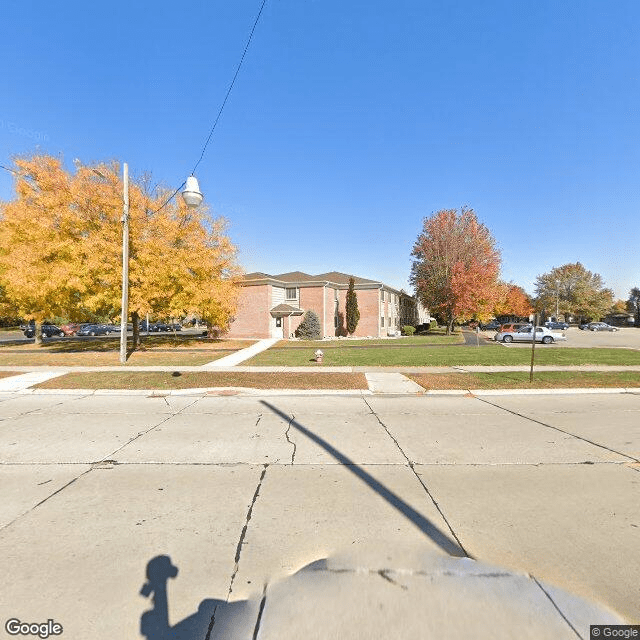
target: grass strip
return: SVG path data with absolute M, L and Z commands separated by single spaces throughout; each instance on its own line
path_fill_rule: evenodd
M 640 387 L 640 374 L 636 372 L 588 372 L 578 371 L 572 372 L 552 371 L 550 372 L 534 372 L 534 381 L 529 383 L 529 372 L 458 373 L 446 374 L 404 374 L 409 378 L 427 390 L 468 389 L 514 389 L 531 388 L 540 389 L 603 388 Z
M 89 373 L 79 372 L 66 374 L 38 384 L 33 388 L 50 389 L 101 389 L 134 390 L 142 389 L 161 390 L 219 387 L 240 387 L 262 389 L 328 389 L 351 390 L 369 389 L 364 374 L 356 373 L 290 373 L 206 372 L 95 372 Z
M 490 344 L 482 347 L 468 346 L 443 346 L 436 348 L 425 345 L 404 349 L 377 346 L 355 349 L 324 349 L 324 366 L 417 366 L 502 365 L 529 365 L 531 357 L 530 350 L 506 347 L 496 344 Z M 640 351 L 631 349 L 607 348 L 576 348 L 538 345 L 536 349 L 535 362 L 541 365 L 631 365 L 640 364 Z M 274 347 L 257 355 L 243 364 L 250 366 L 307 366 L 313 361 L 314 345 L 306 350 Z

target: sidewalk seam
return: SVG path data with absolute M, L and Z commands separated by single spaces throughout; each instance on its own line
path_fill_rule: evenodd
M 462 544 L 445 515 L 425 484 L 415 470 L 413 463 L 408 457 L 394 436 L 390 432 L 386 425 L 381 420 L 375 411 L 374 411 L 365 398 L 362 399 L 387 434 L 393 441 L 400 452 L 407 462 L 408 465 L 414 475 L 429 497 L 446 524 L 451 534 L 460 548 L 467 558 L 473 559 Z

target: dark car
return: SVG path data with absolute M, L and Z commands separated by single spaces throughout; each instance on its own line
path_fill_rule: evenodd
M 565 322 L 551 321 L 547 321 L 544 326 L 552 330 L 565 330 L 569 328 L 569 324 Z
M 182 325 L 179 323 L 172 323 L 170 326 L 172 331 L 181 331 L 182 329 Z
M 61 328 L 55 325 L 48 323 L 43 323 L 41 326 L 41 333 L 42 337 L 48 338 L 53 336 L 64 337 L 65 333 Z M 21 327 L 26 338 L 33 338 L 35 335 L 35 322 L 30 322 L 27 326 Z
M 592 322 L 585 326 L 585 330 L 596 331 L 618 331 L 619 329 L 606 323 L 602 322 Z
M 82 327 L 77 331 L 76 336 L 89 336 L 108 335 L 109 331 L 107 329 L 104 325 L 93 324 L 89 324 Z
M 151 325 L 150 324 L 149 330 L 153 332 L 168 332 L 172 330 L 172 326 L 168 324 L 160 322 L 157 322 Z
M 501 325 L 497 320 L 493 320 L 485 324 L 484 323 L 480 323 L 479 328 L 484 331 L 487 330 L 494 330 L 496 331 L 500 329 Z

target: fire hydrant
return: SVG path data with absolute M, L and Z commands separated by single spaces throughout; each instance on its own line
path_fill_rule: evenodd
M 323 359 L 323 351 L 319 349 L 315 351 L 315 361 L 318 363 L 322 363 Z

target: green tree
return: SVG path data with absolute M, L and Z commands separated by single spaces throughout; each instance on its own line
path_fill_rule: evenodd
M 354 278 L 350 276 L 346 300 L 346 326 L 348 334 L 353 334 L 356 330 L 360 317 L 360 313 L 358 307 L 357 295 L 355 291 L 355 285 Z
M 321 333 L 321 327 L 318 315 L 314 311 L 310 310 L 306 312 L 302 321 L 296 330 L 296 336 L 303 339 L 312 339 L 319 338 Z
M 537 311 L 542 312 L 549 316 L 556 315 L 556 308 L 560 315 L 566 317 L 570 315 L 583 320 L 598 320 L 607 314 L 613 304 L 613 290 L 605 288 L 602 277 L 598 274 L 588 271 L 581 263 L 577 262 L 564 265 L 553 269 L 549 272 L 538 276 L 535 284 L 536 294 L 535 306 Z
M 634 324 L 636 327 L 640 327 L 640 287 L 635 287 L 631 289 L 628 301 L 627 302 L 627 308 L 628 312 L 634 314 Z

